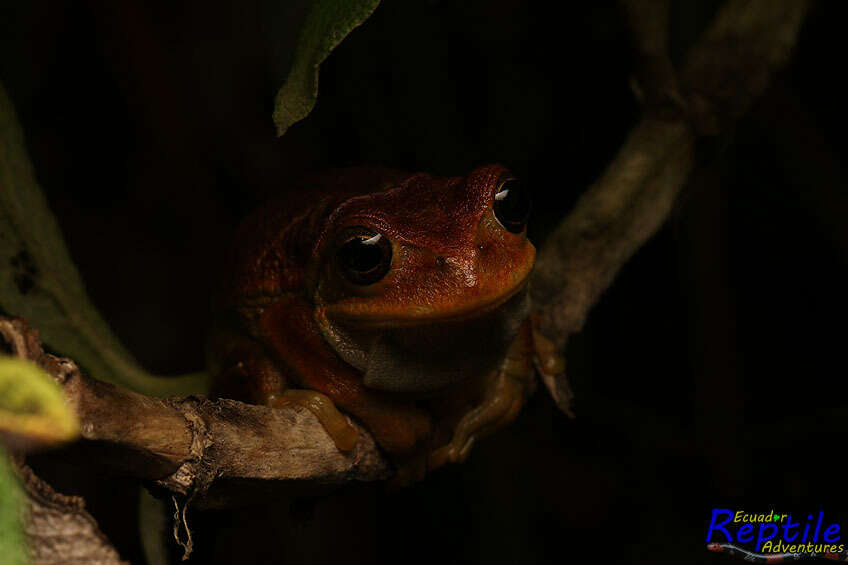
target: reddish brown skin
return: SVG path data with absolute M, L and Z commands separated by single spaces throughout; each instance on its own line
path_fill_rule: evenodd
M 476 170 L 466 177 L 442 178 L 383 169 L 352 169 L 329 172 L 306 183 L 298 193 L 299 204 L 290 193 L 251 216 L 239 230 L 227 263 L 227 274 L 216 302 L 219 321 L 210 346 L 216 395 L 262 404 L 292 387 L 316 390 L 328 396 L 338 408 L 363 422 L 383 448 L 394 454 L 409 453 L 433 436 L 432 415 L 408 395 L 367 389 L 358 370 L 346 363 L 327 342 L 315 321 L 316 311 L 370 325 L 418 323 L 441 317 L 468 316 L 513 291 L 531 269 L 536 252 L 523 236 L 492 228 L 492 197 L 499 184 L 512 176 L 502 166 L 488 166 Z M 352 289 L 328 268 L 337 230 L 348 225 L 371 225 L 403 248 L 404 257 L 382 280 L 366 289 Z

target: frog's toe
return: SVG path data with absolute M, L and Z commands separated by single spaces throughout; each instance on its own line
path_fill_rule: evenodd
M 340 412 L 330 398 L 319 392 L 306 389 L 286 389 L 281 396 L 271 397 L 268 402 L 269 406 L 277 408 L 293 404 L 305 407 L 317 417 L 340 451 L 350 451 L 356 447 L 358 439 L 358 434 L 356 429 L 345 415 Z
M 555 345 L 534 328 L 533 333 L 533 346 L 534 352 L 533 361 L 537 372 L 559 408 L 571 418 L 575 417 L 572 407 L 573 393 L 566 376 L 565 367 L 565 361 Z

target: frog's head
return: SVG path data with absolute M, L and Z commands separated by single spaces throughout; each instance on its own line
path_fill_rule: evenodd
M 478 371 L 491 369 L 515 335 L 527 313 L 526 284 L 535 260 L 535 249 L 526 237 L 525 228 L 530 209 L 528 196 L 518 180 L 500 165 L 480 168 L 464 178 L 438 178 L 423 174 L 411 176 L 396 186 L 345 200 L 330 214 L 315 247 L 313 268 L 315 316 L 331 346 L 347 361 L 362 370 L 367 386 L 391 390 L 416 391 L 435 390 Z

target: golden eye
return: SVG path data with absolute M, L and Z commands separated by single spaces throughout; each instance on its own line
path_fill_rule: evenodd
M 337 244 L 336 260 L 339 268 L 343 275 L 351 282 L 358 285 L 369 285 L 377 282 L 383 278 L 390 269 L 392 262 L 392 246 L 387 237 L 368 228 L 362 227 L 346 228 L 340 235 Z
M 525 229 L 531 210 L 531 201 L 529 193 L 517 179 L 509 179 L 502 183 L 495 194 L 493 208 L 495 216 L 499 222 L 504 228 L 513 233 L 521 233 Z

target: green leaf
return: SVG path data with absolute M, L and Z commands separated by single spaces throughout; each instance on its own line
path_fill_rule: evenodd
M 298 41 L 293 64 L 285 83 L 277 93 L 273 116 L 278 136 L 282 135 L 295 123 L 306 117 L 314 107 L 318 92 L 318 78 L 320 65 L 351 31 L 362 23 L 371 15 L 378 5 L 380 0 L 313 0 Z
M 48 446 L 73 440 L 79 435 L 79 425 L 76 417 L 66 403 L 62 389 L 51 376 L 33 362 L 13 357 L 0 356 L 0 439 L 18 445 L 29 445 Z
M 171 525 L 168 519 L 168 505 L 162 500 L 155 498 L 144 488 L 139 488 L 138 518 L 140 539 L 147 565 L 168 565 L 170 561 L 168 555 L 169 551 L 168 546 L 169 534 Z
M 0 84 L 0 308 L 8 314 L 22 316 L 39 331 L 43 341 L 56 351 L 72 358 L 94 378 L 124 386 L 145 394 L 164 396 L 197 393 L 205 391 L 205 375 L 198 374 L 177 378 L 164 378 L 151 375 L 142 368 L 114 335 L 87 295 L 80 275 L 72 261 L 58 225 L 37 182 L 26 150 L 24 137 L 5 89 Z
M 46 372 L 30 361 L 0 355 L 0 557 L 3 564 L 23 565 L 29 562 L 21 523 L 23 496 L 17 477 L 13 472 L 8 458 L 2 446 L 2 442 L 9 442 L 17 448 L 40 447 L 54 445 L 75 439 L 80 434 L 77 419 L 66 403 L 61 388 Z
M 26 551 L 22 525 L 21 521 L 23 496 L 17 479 L 11 468 L 9 461 L 4 451 L 0 446 L 0 555 L 4 564 L 11 565 L 24 565 L 29 563 Z

